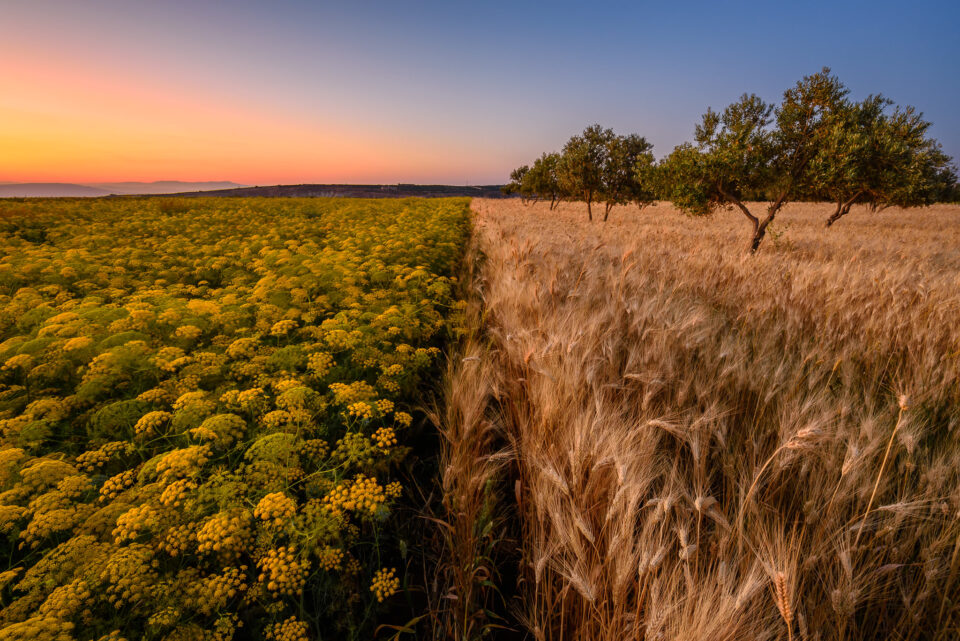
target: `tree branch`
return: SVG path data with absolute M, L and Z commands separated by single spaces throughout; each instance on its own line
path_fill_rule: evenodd
M 759 219 L 751 213 L 747 207 L 737 198 L 727 192 L 723 188 L 722 183 L 718 182 L 717 187 L 718 193 L 726 200 L 737 207 L 751 222 L 756 230 L 759 223 Z

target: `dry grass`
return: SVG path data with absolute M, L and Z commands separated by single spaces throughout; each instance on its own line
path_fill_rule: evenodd
M 609 223 L 587 223 L 584 206 L 564 203 L 557 212 L 511 201 L 476 201 L 476 240 L 486 259 L 474 283 L 484 305 L 485 341 L 471 345 L 470 358 L 452 372 L 446 427 L 448 442 L 444 481 L 450 503 L 451 547 L 468 574 L 490 544 L 478 541 L 475 524 L 487 487 L 511 457 L 516 475 L 514 508 L 521 535 L 517 619 L 534 640 L 594 639 L 954 639 L 960 627 L 960 207 L 935 207 L 913 213 L 854 211 L 828 231 L 823 228 L 829 205 L 797 205 L 786 208 L 757 256 L 744 256 L 748 224 L 733 211 L 707 221 L 684 218 L 669 206 L 614 209 Z M 457 638 L 472 638 L 477 630 L 462 624 L 483 599 L 468 595 L 472 578 L 447 576 L 451 598 L 462 610 Z

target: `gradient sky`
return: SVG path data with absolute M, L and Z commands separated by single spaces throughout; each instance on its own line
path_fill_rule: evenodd
M 562 144 L 567 137 L 594 122 L 647 136 L 659 157 L 692 136 L 693 126 L 708 105 L 719 109 L 746 91 L 774 100 L 800 77 L 830 65 L 858 99 L 876 91 L 923 111 L 948 154 L 960 157 L 960 2 L 954 1 L 667 2 L 366 2 L 71 0 L 0 0 L 0 181 L 230 180 L 250 184 L 317 182 L 482 184 L 505 182 L 510 169 Z

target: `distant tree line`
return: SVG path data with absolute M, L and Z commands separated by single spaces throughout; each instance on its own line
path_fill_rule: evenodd
M 531 164 L 514 169 L 504 192 L 518 195 L 526 202 L 549 201 L 551 211 L 562 201 L 585 201 L 592 222 L 594 202 L 604 204 L 603 221 L 608 219 L 612 206 L 634 202 L 641 208 L 658 200 L 669 200 L 688 215 L 708 215 L 722 208 L 739 210 L 750 223 L 750 252 L 756 251 L 779 211 L 789 202 L 801 200 L 830 201 L 835 207 L 826 222 L 827 228 L 848 213 L 855 204 L 864 204 L 874 211 L 892 206 L 913 207 L 960 199 L 960 189 L 952 160 L 928 133 L 931 125 L 913 107 L 898 107 L 882 95 L 872 95 L 859 102 L 851 100 L 844 84 L 827 68 L 805 77 L 785 92 L 779 104 L 770 104 L 753 94 L 746 94 L 720 112 L 708 109 L 695 129 L 694 141 L 678 145 L 669 155 L 656 163 L 650 142 L 636 134 L 621 136 L 596 124 L 570 138 L 559 153 L 545 153 Z
M 530 166 L 525 165 L 511 172 L 511 182 L 503 188 L 506 193 L 517 193 L 525 201 L 549 201 L 551 211 L 563 200 L 584 201 L 587 205 L 589 219 L 593 221 L 593 203 L 604 203 L 603 221 L 607 220 L 612 207 L 619 204 L 634 203 L 641 207 L 652 203 L 656 199 L 655 170 L 656 166 L 651 144 L 643 137 L 637 135 L 617 136 L 612 130 L 593 125 L 568 140 L 560 153 L 545 153 Z

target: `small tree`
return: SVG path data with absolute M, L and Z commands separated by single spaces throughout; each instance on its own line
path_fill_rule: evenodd
M 828 130 L 818 154 L 811 163 L 810 192 L 817 197 L 827 198 L 835 203 L 835 209 L 826 222 L 827 228 L 847 214 L 855 203 L 864 203 L 874 210 L 891 206 L 910 207 L 931 204 L 941 198 L 948 185 L 955 181 L 950 158 L 942 152 L 939 143 L 925 135 L 931 125 L 910 107 L 887 114 L 885 109 L 893 103 L 881 96 L 871 96 L 862 102 L 849 105 L 842 118 L 838 118 Z
M 521 198 L 521 202 L 525 203 L 528 196 L 524 189 L 524 183 L 525 177 L 529 172 L 531 168 L 527 165 L 523 165 L 510 172 L 510 181 L 501 188 L 502 193 L 506 195 L 519 194 Z
M 666 160 L 664 168 L 669 178 L 671 197 L 677 206 L 690 214 L 709 214 L 719 208 L 736 207 L 748 220 L 753 230 L 748 250 L 752 253 L 757 250 L 776 214 L 803 190 L 811 161 L 819 149 L 826 130 L 841 111 L 847 90 L 825 67 L 820 73 L 805 77 L 785 93 L 782 102 L 775 109 L 755 95 L 744 95 L 719 114 L 709 109 L 696 129 L 696 146 L 685 144 L 678 147 Z M 748 194 L 764 193 L 771 199 L 764 212 L 755 214 L 745 203 Z
M 633 167 L 633 180 L 630 186 L 629 200 L 637 205 L 641 210 L 645 207 L 652 204 L 659 199 L 662 189 L 662 173 L 652 153 L 645 153 L 640 156 Z
M 528 189 L 537 194 L 540 198 L 550 201 L 550 211 L 554 209 L 562 199 L 562 194 L 558 174 L 560 162 L 560 155 L 556 153 L 544 154 L 536 160 L 526 176 L 525 181 Z
M 603 169 L 606 163 L 609 145 L 614 136 L 612 130 L 603 128 L 598 125 L 592 125 L 584 130 L 582 134 L 573 136 L 563 147 L 558 174 L 560 187 L 564 196 L 581 199 L 587 203 L 588 217 L 592 222 L 592 203 L 603 191 Z
M 653 165 L 652 145 L 644 138 L 635 134 L 624 136 L 614 136 L 608 140 L 604 163 L 601 170 L 602 180 L 602 197 L 605 203 L 604 222 L 608 219 L 610 211 L 614 205 L 636 201 L 643 206 L 647 197 L 639 181 L 646 173 L 637 171 L 638 166 L 648 167 Z

